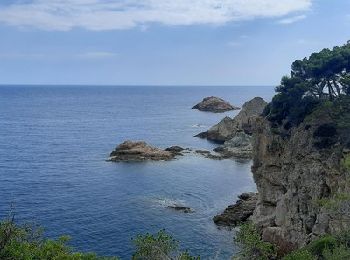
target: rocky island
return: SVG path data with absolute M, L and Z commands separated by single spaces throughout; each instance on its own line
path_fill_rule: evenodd
M 119 162 L 137 162 L 150 160 L 153 161 L 167 161 L 173 159 L 178 155 L 182 155 L 181 153 L 184 149 L 178 146 L 170 147 L 164 150 L 148 145 L 146 142 L 140 141 L 126 141 L 116 147 L 114 151 L 112 151 L 108 160 L 108 161 Z
M 228 102 L 222 99 L 217 97 L 211 96 L 212 97 L 207 97 L 205 98 L 199 103 L 192 107 L 192 109 L 197 109 L 201 111 L 211 112 L 216 113 L 220 113 L 228 111 L 241 109 L 232 105 Z

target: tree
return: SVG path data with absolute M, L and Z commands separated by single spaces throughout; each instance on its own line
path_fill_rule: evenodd
M 328 100 L 333 101 L 344 96 L 350 96 L 350 42 L 340 47 L 335 47 L 331 50 L 325 49 L 318 53 L 314 53 L 308 58 L 301 60 L 297 60 L 291 64 L 291 76 L 283 76 L 281 83 L 276 89 L 277 94 L 274 97 L 272 101 L 265 110 L 264 114 L 269 120 L 278 124 L 284 124 L 285 128 L 289 128 L 293 125 L 298 125 L 318 104 Z

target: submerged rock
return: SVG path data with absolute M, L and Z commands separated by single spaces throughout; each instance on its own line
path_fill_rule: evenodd
M 147 160 L 159 161 L 164 160 L 169 160 L 173 159 L 176 155 L 174 152 L 168 151 L 153 147 L 149 145 L 145 142 L 141 141 L 133 142 L 135 141 L 126 141 L 121 144 L 117 146 L 115 150 L 111 152 L 110 156 L 109 161 L 118 162 L 146 161 Z
M 257 203 L 258 197 L 257 193 L 244 193 L 239 196 L 239 200 L 233 205 L 228 206 L 222 214 L 216 215 L 213 219 L 216 225 L 223 226 L 234 227 L 248 220 L 253 214 Z
M 189 207 L 184 206 L 180 205 L 175 205 L 177 204 L 170 206 L 167 207 L 170 209 L 171 209 L 185 213 L 194 213 L 194 210 L 193 210 Z
M 205 98 L 199 103 L 192 108 L 193 109 L 197 109 L 201 111 L 204 111 L 218 113 L 239 109 L 239 108 L 232 105 L 226 101 L 222 99 L 217 97 L 211 96 L 212 97 L 207 97 Z

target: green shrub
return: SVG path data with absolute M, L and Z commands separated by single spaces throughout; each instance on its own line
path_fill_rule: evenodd
M 114 259 L 118 258 L 111 258 L 99 257 L 95 254 L 74 252 L 72 248 L 67 245 L 69 237 L 64 236 L 56 240 L 52 240 L 43 238 L 41 230 L 29 225 L 16 225 L 13 216 L 8 219 L 0 223 L 0 259 L 5 260 L 25 259 L 26 260 L 37 260 L 41 259 L 50 260 L 62 259 L 67 260 L 91 260 Z
M 314 260 L 318 259 L 314 256 L 308 251 L 304 249 L 300 250 L 298 250 L 293 252 L 287 256 L 282 259 L 284 260 Z
M 190 260 L 201 259 L 198 257 L 194 257 L 190 256 L 188 252 L 177 252 L 178 248 L 178 243 L 172 236 L 168 234 L 163 230 L 154 235 L 150 234 L 143 235 L 139 235 L 133 240 L 136 250 L 132 258 L 132 259 L 137 260 L 159 260 L 168 259 L 172 260 L 176 259 L 181 260 Z
M 340 245 L 332 249 L 326 248 L 323 252 L 323 259 L 326 260 L 343 260 L 350 259 L 350 248 L 344 245 Z
M 322 256 L 324 250 L 327 249 L 333 249 L 337 246 L 338 242 L 336 238 L 334 236 L 328 235 L 326 235 L 316 240 L 311 242 L 307 247 L 308 251 L 313 255 L 318 256 Z
M 240 230 L 236 234 L 235 242 L 240 246 L 240 252 L 233 258 L 243 260 L 247 259 L 266 260 L 276 257 L 277 253 L 276 252 L 276 248 L 270 243 L 263 241 L 259 233 L 256 229 L 255 226 L 250 223 L 247 223 L 240 226 Z

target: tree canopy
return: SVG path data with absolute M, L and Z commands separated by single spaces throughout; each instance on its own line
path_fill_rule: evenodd
M 350 41 L 346 44 L 332 49 L 324 49 L 320 52 L 314 53 L 308 58 L 301 60 L 297 60 L 291 64 L 291 76 L 284 76 L 281 81 L 281 85 L 276 88 L 277 93 L 266 109 L 264 113 L 270 121 L 280 124 L 284 123 L 286 127 L 297 124 L 303 121 L 304 117 L 312 111 L 315 106 L 321 102 L 328 100 L 332 101 L 339 98 L 350 95 Z

